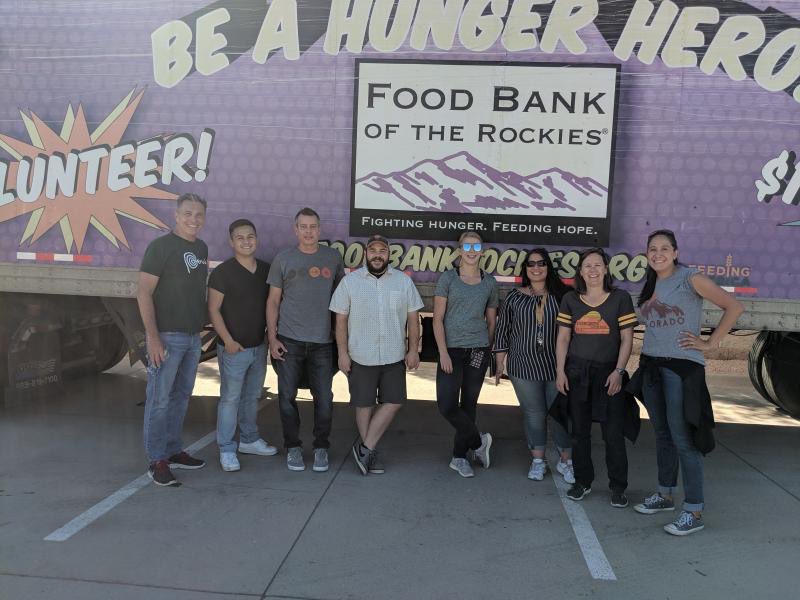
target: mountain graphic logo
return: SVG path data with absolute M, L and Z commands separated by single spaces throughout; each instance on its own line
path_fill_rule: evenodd
M 593 335 L 608 335 L 610 332 L 610 328 L 598 311 L 589 311 L 576 321 L 574 330 L 576 334 Z
M 594 178 L 581 176 L 558 168 L 551 168 L 523 175 L 513 171 L 499 171 L 464 150 L 441 159 L 425 159 L 403 170 L 387 173 L 372 172 L 357 179 L 355 183 L 356 200 L 355 207 L 363 209 L 461 213 L 497 213 L 551 216 L 605 217 L 607 213 L 608 189 Z
M 679 307 L 666 304 L 659 301 L 657 297 L 654 295 L 642 305 L 641 310 L 642 315 L 648 320 L 654 317 L 661 319 L 663 319 L 669 316 L 679 317 L 684 317 L 684 311 Z

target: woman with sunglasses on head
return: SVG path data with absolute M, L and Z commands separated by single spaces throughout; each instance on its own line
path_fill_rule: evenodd
M 645 285 L 638 300 L 643 321 L 646 327 L 640 365 L 628 388 L 643 400 L 655 431 L 658 474 L 658 490 L 633 507 L 638 513 L 647 514 L 673 510 L 679 467 L 683 474 L 684 500 L 681 513 L 675 521 L 664 526 L 666 532 L 680 537 L 703 530 L 703 454 L 710 452 L 714 445 L 711 430 L 714 426 L 710 395 L 706 386 L 703 352 L 718 347 L 743 311 L 743 305 L 703 274 L 678 262 L 678 247 L 674 233 L 668 230 L 658 230 L 648 236 L 646 253 L 648 262 Z M 700 337 L 703 298 L 723 309 L 723 316 L 711 335 L 705 339 Z
M 581 252 L 575 278 L 575 290 L 565 295 L 561 303 L 558 317 L 559 329 L 556 348 L 557 362 L 557 389 L 568 398 L 568 411 L 572 424 L 572 441 L 575 482 L 566 494 L 570 499 L 578 501 L 590 493 L 594 475 L 591 453 L 591 430 L 593 421 L 601 421 L 612 506 L 623 508 L 629 504 L 626 495 L 628 467 L 624 431 L 627 402 L 622 388 L 626 365 L 632 349 L 633 328 L 638 323 L 630 294 L 612 286 L 607 257 L 602 249 L 596 248 Z
M 450 467 L 464 477 L 474 477 L 474 472 L 468 458 L 470 454 L 485 468 L 489 468 L 492 437 L 489 433 L 480 433 L 476 425 L 476 410 L 478 399 L 491 356 L 490 350 L 494 336 L 498 299 L 498 286 L 494 277 L 482 271 L 479 264 L 483 253 L 483 240 L 476 232 L 466 232 L 459 237 L 459 266 L 443 273 L 439 278 L 434 294 L 433 329 L 439 353 L 439 361 L 436 378 L 437 403 L 441 413 L 456 430 Z
M 494 348 L 496 363 L 495 383 L 498 383 L 505 367 L 523 412 L 525 434 L 532 460 L 527 477 L 535 481 L 543 480 L 547 467 L 545 456 L 548 411 L 556 397 L 556 365 L 555 344 L 557 327 L 556 319 L 561 298 L 571 289 L 560 280 L 545 249 L 536 248 L 528 252 L 523 262 L 521 286 L 509 292 L 500 311 Z M 557 469 L 567 483 L 574 483 L 570 437 L 562 425 L 552 420 L 555 443 L 561 454 Z

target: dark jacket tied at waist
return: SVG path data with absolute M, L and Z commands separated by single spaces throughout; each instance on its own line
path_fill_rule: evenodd
M 642 390 L 646 387 L 662 385 L 659 367 L 669 369 L 679 376 L 682 381 L 684 419 L 689 427 L 694 446 L 704 455 L 710 453 L 715 447 L 713 431 L 715 424 L 710 394 L 706 382 L 704 365 L 684 359 L 653 357 L 641 355 L 639 367 L 630 380 L 625 389 L 639 399 L 647 408 L 647 402 Z
M 564 427 L 567 431 L 571 431 L 568 424 L 570 416 L 569 405 L 569 397 L 580 400 L 588 398 L 592 407 L 592 421 L 607 422 L 608 402 L 625 402 L 625 413 L 623 427 L 623 435 L 633 443 L 637 440 L 640 429 L 639 407 L 632 393 L 626 392 L 627 373 L 623 376 L 621 392 L 610 398 L 604 382 L 614 370 L 616 363 L 601 363 L 574 357 L 567 357 L 565 368 L 569 386 L 567 395 L 559 393 L 549 411 L 550 416 Z

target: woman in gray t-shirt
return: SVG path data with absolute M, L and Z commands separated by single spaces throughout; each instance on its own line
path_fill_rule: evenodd
M 486 468 L 490 466 L 490 447 L 493 439 L 489 433 L 480 433 L 476 425 L 476 405 L 491 356 L 498 302 L 498 287 L 495 278 L 482 271 L 479 264 L 483 253 L 483 241 L 476 232 L 465 232 L 459 240 L 459 268 L 445 272 L 440 276 L 434 295 L 434 331 L 439 353 L 439 362 L 436 381 L 438 407 L 441 413 L 456 430 L 450 467 L 464 477 L 473 477 L 474 473 L 467 456 L 472 453 L 475 460 Z
M 638 513 L 647 514 L 674 510 L 673 494 L 676 490 L 679 466 L 683 473 L 684 499 L 681 515 L 675 521 L 664 526 L 666 532 L 673 535 L 685 536 L 703 529 L 703 451 L 710 451 L 711 446 L 703 447 L 704 436 L 713 426 L 713 414 L 705 382 L 703 352 L 717 347 L 733 326 L 743 310 L 742 304 L 697 270 L 678 263 L 678 247 L 674 232 L 667 230 L 658 230 L 648 235 L 647 246 L 648 265 L 645 285 L 639 298 L 642 322 L 646 327 L 639 370 L 634 377 L 641 387 L 641 393 L 656 435 L 658 475 L 658 490 L 633 507 Z M 705 339 L 700 337 L 703 298 L 724 310 L 723 316 L 711 335 Z

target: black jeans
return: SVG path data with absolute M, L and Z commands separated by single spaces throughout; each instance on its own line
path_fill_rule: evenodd
M 477 367 L 472 364 L 472 348 L 447 348 L 453 367 L 452 373 L 447 374 L 438 365 L 436 379 L 437 402 L 440 412 L 456 430 L 453 448 L 453 457 L 465 458 L 468 450 L 480 447 L 481 443 L 480 433 L 476 425 L 476 407 L 490 357 L 490 350 L 486 348 L 474 349 L 478 352 L 483 351 L 483 358 Z
M 300 447 L 302 443 L 299 437 L 300 417 L 296 400 L 297 390 L 305 371 L 307 375 L 314 404 L 313 448 L 330 448 L 329 438 L 332 424 L 333 401 L 332 380 L 334 374 L 333 357 L 333 343 L 322 343 L 302 342 L 281 336 L 277 336 L 287 350 L 283 355 L 283 361 L 273 360 L 273 366 L 277 372 L 280 415 L 283 429 L 285 448 Z
M 625 398 L 623 390 L 611 397 L 606 394 L 605 381 L 614 368 L 614 364 L 606 365 L 594 363 L 584 363 L 581 368 L 572 368 L 568 359 L 565 371 L 568 377 L 569 389 L 569 411 L 572 422 L 571 436 L 572 434 L 573 463 L 576 482 L 585 487 L 590 487 L 595 477 L 591 453 L 591 432 L 593 420 L 599 420 L 605 445 L 605 457 L 609 480 L 609 488 L 614 492 L 624 492 L 627 487 L 628 464 L 624 434 Z M 603 405 L 601 410 L 602 416 L 598 419 L 594 419 L 593 415 L 598 413 L 598 404 Z

